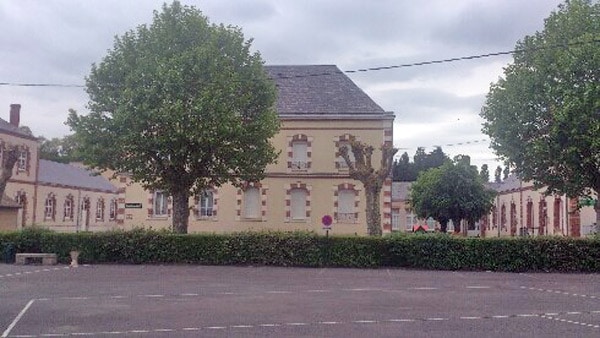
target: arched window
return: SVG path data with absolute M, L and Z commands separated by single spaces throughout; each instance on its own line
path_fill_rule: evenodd
M 63 211 L 63 221 L 72 221 L 74 217 L 74 199 L 73 197 L 70 193 L 66 198 L 64 202 Z
M 99 221 L 104 221 L 104 216 L 105 206 L 103 198 L 99 198 L 96 205 L 96 220 Z
M 117 199 L 114 198 L 110 200 L 109 209 L 109 220 L 115 220 L 117 215 L 117 209 L 118 205 L 117 203 Z
M 44 220 L 47 221 L 55 221 L 56 197 L 52 193 L 47 196 L 47 197 L 45 201 L 44 216 Z

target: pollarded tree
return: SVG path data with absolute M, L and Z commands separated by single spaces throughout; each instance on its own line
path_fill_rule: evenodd
M 75 133 L 76 142 L 84 162 L 94 167 L 128 173 L 146 189 L 165 191 L 173 197 L 173 230 L 182 233 L 187 232 L 189 212 L 189 197 L 211 187 L 216 187 L 229 182 L 237 186 L 244 181 L 256 181 L 263 178 L 266 165 L 275 161 L 277 153 L 269 140 L 278 132 L 279 122 L 274 106 L 276 95 L 275 86 L 265 73 L 260 55 L 250 52 L 251 41 L 245 40 L 239 28 L 212 24 L 197 9 L 174 2 L 170 5 L 164 4 L 161 12 L 155 11 L 151 25 L 143 25 L 116 38 L 113 48 L 98 65 L 93 65 L 86 82 L 87 91 L 90 96 L 88 116 L 71 112 L 67 123 Z
M 0 145 L 1 149 L 0 150 L 0 199 L 3 196 L 9 179 L 11 178 L 13 173 L 13 169 L 19 157 L 19 154 L 22 150 L 21 146 L 5 143 Z
M 554 193 L 565 194 L 570 197 L 587 196 L 600 192 L 600 76 L 600 2 L 586 0 L 571 0 L 564 3 L 545 20 L 544 30 L 527 37 L 517 43 L 513 64 L 505 68 L 504 77 L 492 85 L 481 114 L 486 121 L 482 130 L 492 138 L 492 146 L 496 153 L 509 162 L 519 176 L 525 180 L 532 180 L 537 187 L 546 186 L 548 194 Z M 597 200 L 595 207 L 598 225 L 600 223 L 600 204 Z
M 489 170 L 487 164 L 483 164 L 481 167 L 479 174 L 483 182 L 489 182 L 490 176 Z
M 354 156 L 354 162 L 352 162 L 349 156 L 347 147 L 340 148 L 340 154 L 345 161 L 349 169 L 349 176 L 354 179 L 360 181 L 363 185 L 365 191 L 366 205 L 367 233 L 371 236 L 378 236 L 382 235 L 382 231 L 380 207 L 380 194 L 385 180 L 389 178 L 393 162 L 393 157 L 398 150 L 390 145 L 385 145 L 381 147 L 382 154 L 380 169 L 375 170 L 372 165 L 372 155 L 375 148 L 353 139 L 349 143 Z
M 431 217 L 440 223 L 442 232 L 446 232 L 448 220 L 453 220 L 455 231 L 460 232 L 460 222 L 464 220 L 473 222 L 488 214 L 493 204 L 494 192 L 485 187 L 475 167 L 470 165 L 469 157 L 457 157 L 455 162 L 448 161 L 441 167 L 430 169 L 420 174 L 418 180 L 411 185 L 409 201 L 411 207 L 417 216 L 424 218 Z

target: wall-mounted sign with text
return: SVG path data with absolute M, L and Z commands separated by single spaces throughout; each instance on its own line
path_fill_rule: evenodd
M 134 208 L 141 209 L 142 207 L 142 203 L 125 203 L 125 208 Z

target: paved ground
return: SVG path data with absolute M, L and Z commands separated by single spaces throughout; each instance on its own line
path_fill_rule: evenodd
M 600 275 L 564 274 L 506 274 L 486 272 L 439 272 L 396 270 L 321 269 L 257 267 L 165 266 L 118 266 L 106 265 L 71 268 L 64 266 L 17 266 L 0 264 L 0 337 L 59 337 L 72 336 L 119 337 L 399 337 L 600 337 Z

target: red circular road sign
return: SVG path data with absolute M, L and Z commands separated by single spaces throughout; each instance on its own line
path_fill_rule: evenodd
M 326 215 L 322 217 L 322 222 L 324 230 L 325 229 L 330 229 L 333 220 L 331 216 L 330 215 Z

